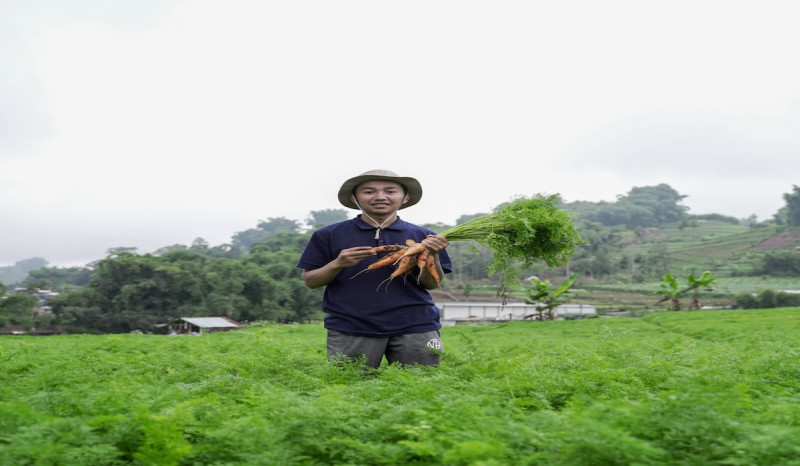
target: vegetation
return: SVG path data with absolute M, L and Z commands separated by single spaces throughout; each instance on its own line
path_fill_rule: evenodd
M 526 295 L 522 288 L 498 295 L 498 286 L 510 277 L 492 273 L 501 270 L 498 261 L 514 264 L 514 285 L 521 286 L 523 277 L 537 276 L 558 286 L 570 277 L 576 277 L 573 298 L 606 311 L 625 310 L 640 314 L 653 309 L 652 294 L 658 290 L 665 274 L 683 278 L 708 271 L 715 279 L 714 289 L 698 289 L 697 299 L 712 307 L 740 306 L 736 296 L 744 292 L 754 296 L 764 290 L 787 292 L 798 288 L 791 278 L 800 273 L 800 226 L 793 226 L 789 215 L 799 190 L 785 196 L 788 203 L 774 219 L 759 223 L 752 218 L 738 220 L 716 214 L 692 216 L 679 203 L 685 197 L 666 185 L 633 189 L 613 203 L 561 202 L 555 212 L 563 219 L 569 213 L 569 222 L 580 239 L 566 263 L 535 259 L 526 265 L 524 257 L 496 253 L 503 248 L 473 240 L 453 241 L 448 249 L 456 269 L 446 277 L 440 295 L 449 299 L 502 299 L 525 301 Z M 83 268 L 49 268 L 43 259 L 19 262 L 16 266 L 40 265 L 19 282 L 4 282 L 12 293 L 15 288 L 50 288 L 62 294 L 50 302 L 52 314 L 24 308 L 25 303 L 8 303 L 16 311 L 0 315 L 1 322 L 35 326 L 56 324 L 69 332 L 151 332 L 153 323 L 182 315 L 223 315 L 242 321 L 306 322 L 318 317 L 323 293 L 303 287 L 294 263 L 308 238 L 308 231 L 301 231 L 301 222 L 280 218 L 260 220 L 256 228 L 235 233 L 230 244 L 212 246 L 199 237 L 190 245 L 167 245 L 150 254 L 140 254 L 132 247 L 111 248 L 107 257 Z M 305 224 L 314 227 L 348 218 L 345 210 L 313 211 Z M 491 218 L 491 214 L 462 215 L 458 225 L 425 225 L 435 231 L 457 230 L 475 220 Z M 511 239 L 497 236 L 498 242 Z
M 45 259 L 39 258 L 32 258 L 18 261 L 12 266 L 0 267 L 0 283 L 7 284 L 14 284 L 22 282 L 30 272 L 46 267 L 48 263 Z
M 709 291 L 713 291 L 713 284 L 716 280 L 716 278 L 711 276 L 710 272 L 706 271 L 700 276 L 696 278 L 694 274 L 690 274 L 687 279 L 687 287 L 686 292 L 691 295 L 691 303 L 688 310 L 700 310 L 699 298 L 701 290 Z
M 384 366 L 372 373 L 326 363 L 324 353 L 324 331 L 319 324 L 253 326 L 225 333 L 176 337 L 138 334 L 0 338 L 0 464 L 120 465 L 125 464 L 195 465 L 250 465 L 407 464 L 452 465 L 503 464 L 574 465 L 748 464 L 753 465 L 797 464 L 800 453 L 800 361 L 797 357 L 800 309 L 658 313 L 639 319 L 598 319 L 444 327 L 445 352 L 440 368 Z
M 570 293 L 569 289 L 575 281 L 577 277 L 572 277 L 557 287 L 553 287 L 549 280 L 541 280 L 537 278 L 532 278 L 530 287 L 526 290 L 527 296 L 524 303 L 534 305 L 538 315 L 538 320 L 555 320 L 555 309 L 566 302 Z
M 528 268 L 534 261 L 542 261 L 550 267 L 566 264 L 580 242 L 580 238 L 569 215 L 558 207 L 561 201 L 559 196 L 536 195 L 528 198 L 520 198 L 499 207 L 492 213 L 477 217 L 438 233 L 452 242 L 469 241 L 477 243 L 491 250 L 492 258 L 487 268 L 487 272 L 490 277 L 500 275 L 501 294 L 507 289 L 518 289 L 521 275 L 516 265 Z
M 659 290 L 655 294 L 659 295 L 664 297 L 656 304 L 666 301 L 670 302 L 668 310 L 675 311 L 681 310 L 680 297 L 682 296 L 683 292 L 677 279 L 667 272 L 664 276 Z
M 681 310 L 680 299 L 688 295 L 691 296 L 691 302 L 688 308 L 690 310 L 700 310 L 699 297 L 701 290 L 711 291 L 716 278 L 711 276 L 710 272 L 706 271 L 700 277 L 690 274 L 687 278 L 687 283 L 683 288 L 677 279 L 670 274 L 665 274 L 659 288 L 654 294 L 664 297 L 656 304 L 666 301 L 670 301 L 669 310 L 674 311 Z
M 280 233 L 254 245 L 241 259 L 207 256 L 192 250 L 173 250 L 160 256 L 120 252 L 96 264 L 88 284 L 84 287 L 51 299 L 52 314 L 37 316 L 72 333 L 125 333 L 133 331 L 154 332 L 159 325 L 181 316 L 223 316 L 242 322 L 265 320 L 277 322 L 306 322 L 320 318 L 321 291 L 304 287 L 295 263 L 307 240 L 305 235 Z
M 735 307 L 741 309 L 757 309 L 762 308 L 767 309 L 787 307 L 796 307 L 800 306 L 800 291 L 790 292 L 778 291 L 768 288 L 762 290 L 757 293 L 740 293 L 735 296 Z

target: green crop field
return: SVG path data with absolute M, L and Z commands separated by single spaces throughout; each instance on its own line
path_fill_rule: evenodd
M 227 333 L 176 337 L 132 334 L 95 336 L 79 335 L 44 337 L 7 336 L 0 339 L 0 465 L 332 465 L 612 465 L 651 464 L 800 465 L 800 308 L 747 311 L 658 312 L 642 318 L 603 318 L 571 321 L 494 323 L 443 328 L 445 352 L 440 368 L 384 366 L 370 373 L 355 365 L 337 366 L 325 361 L 322 324 L 254 326 Z

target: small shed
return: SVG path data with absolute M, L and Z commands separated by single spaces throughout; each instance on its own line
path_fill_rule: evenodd
M 201 335 L 204 333 L 210 333 L 233 330 L 242 326 L 242 324 L 226 317 L 182 317 L 171 321 L 168 325 L 168 330 L 170 335 Z
M 62 327 L 58 326 L 40 326 L 33 329 L 29 335 L 40 336 L 61 335 L 66 333 Z
M 27 335 L 28 331 L 25 326 L 21 325 L 11 325 L 4 327 L 0 327 L 0 335 Z

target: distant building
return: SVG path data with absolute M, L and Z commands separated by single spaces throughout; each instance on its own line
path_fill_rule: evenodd
M 172 321 L 167 324 L 169 335 L 201 335 L 204 333 L 212 333 L 232 330 L 241 327 L 242 324 L 226 317 L 182 317 Z
M 25 335 L 29 333 L 25 326 L 21 325 L 8 325 L 10 326 L 0 327 L 0 335 Z
M 42 336 L 58 335 L 65 334 L 64 330 L 58 326 L 43 326 L 35 327 L 29 330 L 23 325 L 13 325 L 0 328 L 0 335 L 19 335 Z
M 535 305 L 523 303 L 508 303 L 504 305 L 499 302 L 443 302 L 436 305 L 440 310 L 440 319 L 444 321 L 483 320 L 530 320 L 538 318 L 538 313 Z M 555 315 L 557 319 L 593 317 L 598 315 L 595 306 L 583 304 L 565 304 L 555 308 Z
M 18 287 L 10 294 L 25 294 L 33 297 L 37 299 L 34 309 L 34 313 L 38 315 L 52 313 L 52 308 L 48 305 L 48 301 L 52 298 L 59 296 L 60 293 L 51 290 L 33 289 Z

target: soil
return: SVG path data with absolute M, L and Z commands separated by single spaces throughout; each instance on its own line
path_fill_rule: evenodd
M 779 234 L 766 239 L 759 243 L 760 244 L 755 245 L 755 249 L 780 249 L 797 242 L 797 237 L 793 235 L 783 234 Z

